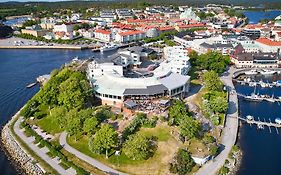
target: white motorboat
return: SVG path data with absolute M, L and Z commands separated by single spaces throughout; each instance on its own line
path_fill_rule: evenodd
M 100 52 L 102 52 L 114 50 L 119 48 L 119 46 L 114 44 L 106 44 L 100 48 Z
M 253 116 L 249 115 L 247 115 L 246 118 L 248 120 L 253 120 L 255 118 Z
M 264 69 L 263 70 L 259 72 L 263 75 L 272 75 L 276 73 L 276 71 Z
M 246 71 L 245 74 L 247 75 L 257 75 L 258 74 L 257 70 L 253 69 L 249 71 Z
M 275 121 L 275 123 L 280 124 L 281 124 L 281 119 L 280 118 L 276 118 Z
M 252 93 L 251 95 L 245 96 L 245 98 L 246 100 L 256 102 L 263 101 L 263 98 L 256 94 Z

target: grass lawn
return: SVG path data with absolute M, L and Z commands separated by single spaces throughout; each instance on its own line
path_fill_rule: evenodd
M 41 119 L 36 121 L 36 123 L 40 128 L 49 133 L 53 135 L 57 133 L 59 133 L 63 131 L 63 129 L 61 129 L 58 123 L 54 122 L 53 121 L 48 115 L 47 117 L 45 117 Z
M 43 148 L 44 146 L 44 144 L 43 146 L 40 142 L 38 146 L 39 148 Z
M 61 151 L 66 157 L 67 155 L 68 160 L 72 161 L 74 163 L 79 166 L 84 168 L 86 170 L 92 174 L 97 175 L 107 175 L 107 174 L 100 170 L 94 167 L 87 162 L 86 162 L 82 160 L 81 160 L 75 156 L 66 151 L 67 150 L 62 149 Z
M 59 163 L 60 166 L 66 170 L 70 168 L 67 164 L 62 161 Z
M 139 132 L 140 133 L 148 137 L 152 137 L 153 136 L 158 138 L 158 141 L 165 141 L 169 140 L 170 136 L 170 127 L 168 126 L 161 125 L 163 126 L 158 126 L 154 128 L 141 128 Z
M 143 128 L 138 132 L 140 132 L 148 136 L 154 136 L 158 137 L 157 149 L 154 155 L 147 160 L 131 160 L 124 154 L 122 152 L 120 156 L 111 155 L 107 160 L 104 155 L 99 155 L 91 152 L 88 147 L 88 138 L 84 136 L 75 142 L 73 137 L 68 138 L 68 143 L 75 148 L 80 151 L 100 161 L 115 169 L 131 174 L 145 175 L 148 174 L 169 174 L 169 163 L 177 149 L 180 145 L 170 134 L 170 127 L 164 124 L 153 128 Z
M 188 141 L 189 145 L 188 144 L 188 149 L 191 154 L 198 157 L 204 157 L 210 155 L 210 151 L 208 151 L 208 149 L 205 144 L 201 141 L 197 139 L 192 139 Z
M 48 152 L 47 155 L 51 158 L 53 159 L 55 156 L 50 152 Z

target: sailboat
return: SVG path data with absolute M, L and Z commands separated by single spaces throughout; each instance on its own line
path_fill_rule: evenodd
M 257 94 L 256 93 L 256 85 L 254 91 L 251 95 L 245 96 L 246 101 L 247 100 L 250 101 L 261 101 L 264 99 L 262 98 Z

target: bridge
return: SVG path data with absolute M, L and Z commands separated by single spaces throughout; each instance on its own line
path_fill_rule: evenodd
M 281 128 L 281 124 L 271 122 L 271 120 L 269 117 L 269 122 L 267 122 L 264 118 L 263 121 L 259 119 L 261 118 L 257 117 L 258 120 L 253 119 L 249 120 L 251 119 L 247 119 L 240 117 L 237 118 L 239 119 L 246 122 L 247 123 L 251 125 L 253 124 L 254 125 L 258 125 L 256 126 L 260 129 L 264 129 L 264 126 L 266 126 L 270 129 L 269 130 L 271 134 L 271 127 L 275 127 L 277 134 L 279 134 L 278 128 Z

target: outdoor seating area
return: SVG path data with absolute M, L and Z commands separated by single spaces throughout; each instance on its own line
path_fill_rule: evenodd
M 149 114 L 154 114 L 159 115 L 164 113 L 169 106 L 170 104 L 170 100 L 159 99 L 155 98 L 142 98 L 140 99 L 128 99 L 124 102 L 124 106 L 128 109 L 133 110 L 137 112 L 140 111 Z

